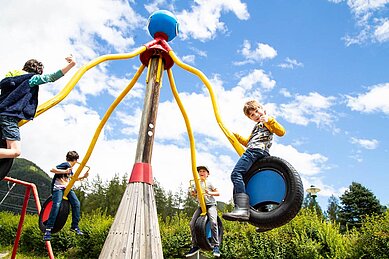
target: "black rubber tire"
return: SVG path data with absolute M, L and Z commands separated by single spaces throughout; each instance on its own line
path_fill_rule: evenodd
M 0 159 L 0 181 L 4 179 L 8 174 L 13 164 L 14 159 L 12 158 L 4 158 Z M 2 134 L 0 129 L 0 148 L 6 148 L 7 146 L 6 141 L 2 139 Z
M 285 184 L 285 193 L 281 202 L 277 204 L 266 204 L 266 202 L 262 204 L 258 204 L 250 207 L 250 216 L 249 223 L 257 227 L 257 232 L 264 232 L 281 226 L 286 224 L 295 217 L 301 208 L 304 196 L 304 191 L 301 179 L 297 171 L 288 162 L 281 158 L 270 156 L 255 162 L 243 179 L 247 187 L 253 176 L 266 170 L 279 174 L 282 178 Z M 271 208 L 267 210 L 264 208 Z
M 70 212 L 70 204 L 68 200 L 67 200 L 62 199 L 61 206 L 56 219 L 52 232 L 53 233 L 59 232 L 64 226 L 66 223 L 68 216 Z M 52 196 L 50 196 L 44 203 L 42 207 L 41 211 L 39 215 L 39 226 L 40 230 L 44 233 L 46 229 L 46 224 L 49 217 L 52 205 Z
M 197 219 L 195 225 L 195 232 L 196 236 L 197 244 L 202 250 L 212 250 L 213 248 L 212 244 L 210 242 L 210 238 L 207 237 L 208 233 L 207 232 L 208 217 L 207 215 L 203 216 L 200 215 Z M 223 232 L 223 226 L 220 218 L 218 215 L 217 219 L 218 225 L 218 232 L 219 246 L 220 246 L 222 242 Z

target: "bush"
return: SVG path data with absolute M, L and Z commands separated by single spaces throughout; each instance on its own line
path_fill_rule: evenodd
M 160 230 L 162 246 L 164 258 L 183 258 L 186 252 L 188 252 L 191 246 L 191 237 L 189 224 L 190 218 L 184 214 L 181 214 L 171 217 L 167 217 L 164 222 L 160 217 L 159 220 Z
M 224 233 L 221 249 L 222 258 L 343 258 L 389 258 L 389 211 L 381 216 L 368 217 L 359 230 L 354 230 L 341 234 L 339 225 L 327 221 L 310 210 L 302 209 L 298 215 L 289 223 L 279 228 L 258 234 L 253 226 L 247 223 L 223 221 Z M 54 235 L 51 243 L 55 254 L 57 258 L 98 258 L 114 218 L 98 212 L 88 215 L 83 215 L 79 226 L 84 231 L 84 236 L 78 236 L 69 230 L 71 220 L 68 221 L 63 230 Z M 190 218 L 182 213 L 172 217 L 167 217 L 165 221 L 159 220 L 163 253 L 165 258 L 182 258 L 191 246 L 191 238 L 189 226 Z M 26 215 L 18 251 L 25 252 L 34 256 L 48 256 L 42 237 L 43 233 L 38 229 L 38 215 Z M 0 243 L 2 247 L 13 245 L 20 216 L 5 212 L 0 212 Z M 205 254 L 211 256 L 211 252 L 206 251 Z
M 0 239 L 0 244 L 5 246 L 10 245 L 12 245 L 15 239 L 17 231 L 17 229 L 19 221 L 19 216 L 14 215 L 13 213 L 7 212 L 0 212 L 0 234 L 1 232 Z
M 356 256 L 359 258 L 389 258 L 389 211 L 386 211 L 383 215 L 379 216 L 373 216 L 367 217 L 358 233 L 358 238 L 356 244 Z

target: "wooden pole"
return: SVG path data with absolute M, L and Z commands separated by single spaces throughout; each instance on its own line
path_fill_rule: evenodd
M 138 140 L 135 163 L 129 182 L 120 204 L 118 210 L 99 257 L 102 259 L 113 258 L 117 259 L 122 258 L 137 258 L 141 259 L 148 258 L 158 259 L 163 258 L 162 248 L 152 179 L 151 164 L 152 151 L 159 99 L 160 88 L 164 67 L 162 56 L 158 54 L 158 49 L 150 59 L 147 76 L 147 85 Z

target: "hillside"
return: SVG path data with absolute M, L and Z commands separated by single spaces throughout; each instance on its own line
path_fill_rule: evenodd
M 42 169 L 32 162 L 28 160 L 21 158 L 14 159 L 14 163 L 8 175 L 8 177 L 32 183 L 36 185 L 41 204 L 51 195 L 50 189 L 51 183 L 51 179 Z M 16 184 L 9 193 L 8 195 L 0 205 L 0 211 L 6 210 L 11 211 L 18 213 L 20 212 L 23 204 L 26 188 L 22 185 Z M 13 187 L 13 183 L 4 180 L 0 182 L 0 203 L 8 192 L 9 188 Z M 27 211 L 31 213 L 37 213 L 36 208 L 32 193 L 31 192 Z

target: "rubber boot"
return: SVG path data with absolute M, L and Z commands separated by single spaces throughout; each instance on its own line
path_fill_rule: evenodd
M 233 195 L 235 207 L 233 211 L 229 213 L 225 213 L 221 216 L 226 220 L 233 221 L 248 221 L 250 216 L 249 205 L 249 196 L 245 193 L 237 193 Z

